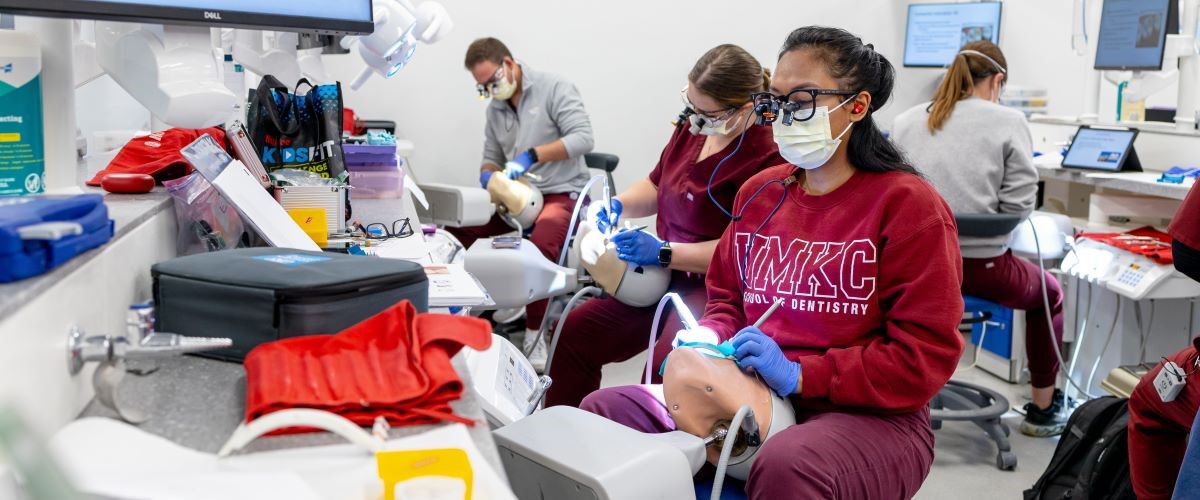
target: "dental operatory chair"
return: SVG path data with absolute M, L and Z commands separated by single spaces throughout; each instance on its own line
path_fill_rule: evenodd
M 1011 404 L 1004 396 L 993 390 L 974 384 L 952 379 L 939 392 L 931 402 L 931 422 L 934 429 L 940 429 L 943 423 L 949 421 L 970 422 L 981 428 L 997 446 L 996 465 L 1000 470 L 1013 470 L 1017 464 L 1017 456 L 1011 450 L 1011 445 L 1008 438 L 1011 431 L 1000 419 L 1009 409 Z M 962 214 L 956 216 L 959 235 L 971 237 L 1000 237 L 1010 235 L 1024 219 L 1018 214 Z M 962 325 L 987 324 L 992 318 L 989 309 L 996 305 L 978 298 L 964 296 L 965 307 Z

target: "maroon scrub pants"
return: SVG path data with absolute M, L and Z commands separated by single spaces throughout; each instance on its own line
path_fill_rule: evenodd
M 577 407 L 585 396 L 600 388 L 602 368 L 605 364 L 626 361 L 646 349 L 657 305 L 646 307 L 628 306 L 611 297 L 589 300 L 572 311 L 566 319 L 549 374 L 553 382 L 546 396 L 546 407 L 564 405 Z M 703 275 L 674 271 L 670 289 L 679 294 L 697 319 L 702 315 L 707 299 Z M 683 328 L 673 306 L 667 306 L 659 325 L 659 337 L 654 349 L 653 382 L 661 382 L 656 369 L 670 350 L 674 333 Z
M 575 193 L 544 194 L 544 207 L 534 223 L 529 239 L 542 253 L 550 261 L 557 263 L 569 228 L 570 220 L 577 197 Z M 478 239 L 497 236 L 513 232 L 514 228 L 506 223 L 499 215 L 494 215 L 486 225 L 463 228 L 447 228 L 467 249 Z M 539 330 L 549 301 L 542 300 L 526 306 L 526 329 Z
M 880 415 L 832 412 L 798 411 L 796 424 L 769 438 L 757 454 L 746 484 L 746 492 L 752 499 L 908 499 L 916 494 L 931 468 L 934 454 L 934 440 L 927 408 L 916 412 L 896 415 Z M 599 390 L 584 398 L 581 408 L 645 433 L 661 433 L 676 430 L 665 403 L 644 386 L 624 386 Z
M 985 259 L 963 258 L 963 293 L 999 304 L 1012 309 L 1025 311 L 1026 325 L 1025 347 L 1033 388 L 1043 388 L 1055 385 L 1058 368 L 1058 360 L 1054 350 L 1061 349 L 1063 330 L 1062 308 L 1063 296 L 1060 283 L 1046 271 L 1046 282 L 1054 328 L 1051 334 L 1046 317 L 1042 293 L 1040 276 L 1043 271 L 1036 265 L 1026 260 L 1015 256 L 1009 251 L 999 257 Z
M 1163 366 L 1161 362 L 1141 380 L 1131 396 L 1129 405 L 1130 417 L 1128 438 L 1131 479 L 1137 498 L 1141 500 L 1167 500 L 1171 498 L 1185 453 L 1190 432 L 1200 404 L 1200 368 L 1196 366 L 1197 349 L 1193 346 L 1166 357 L 1181 367 L 1184 372 L 1189 374 L 1183 389 L 1173 402 L 1163 403 L 1153 383 Z

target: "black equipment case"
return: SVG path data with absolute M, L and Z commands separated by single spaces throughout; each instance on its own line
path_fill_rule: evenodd
M 256 345 L 285 338 L 316 334 L 333 334 L 362 321 L 403 300 L 410 300 L 420 313 L 428 311 L 428 280 L 421 265 L 409 261 L 277 248 L 248 248 L 206 253 L 177 258 L 154 265 L 152 269 L 157 331 L 204 337 L 228 337 L 233 339 L 233 348 L 207 352 L 203 356 L 240 362 Z

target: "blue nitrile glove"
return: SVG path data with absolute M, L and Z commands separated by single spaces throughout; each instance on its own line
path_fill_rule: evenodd
M 759 374 L 769 387 L 781 397 L 785 397 L 796 392 L 801 371 L 801 365 L 797 362 L 787 359 L 775 340 L 765 334 L 753 325 L 741 330 L 732 340 L 738 364 L 745 370 L 751 369 Z
M 479 180 L 482 188 L 487 189 L 490 180 L 492 176 L 495 172 L 491 170 L 483 170 L 480 174 Z
M 624 261 L 643 266 L 660 265 L 659 258 L 659 253 L 664 244 L 663 241 L 641 230 L 623 230 L 610 238 L 615 245 L 618 253 L 618 258 Z
M 606 233 L 612 228 L 616 226 L 623 211 L 623 204 L 616 198 L 611 198 L 611 207 L 603 207 L 603 200 L 599 200 L 593 204 L 598 208 L 592 218 L 598 231 L 602 233 Z
M 533 157 L 529 150 L 526 150 L 521 153 L 511 160 L 506 163 L 505 172 L 509 178 L 514 180 L 524 175 L 535 162 Z

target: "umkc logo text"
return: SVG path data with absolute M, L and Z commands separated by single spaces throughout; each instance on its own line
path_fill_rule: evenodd
M 12 63 L 8 63 L 8 64 L 3 65 L 0 69 L 3 73 L 7 74 L 12 73 L 13 69 L 13 65 Z
M 862 239 L 846 242 L 810 242 L 799 238 L 785 243 L 778 237 L 757 235 L 746 259 L 747 290 L 798 297 L 861 301 L 869 300 L 876 292 L 877 248 L 871 240 Z M 742 265 L 742 250 L 748 247 L 750 235 L 746 233 L 736 233 L 737 265 Z

